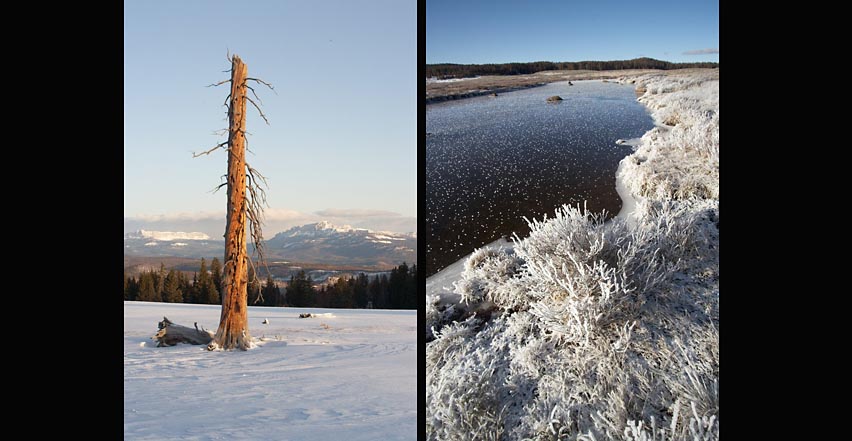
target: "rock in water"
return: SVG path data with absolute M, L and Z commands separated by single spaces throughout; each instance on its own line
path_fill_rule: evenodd
M 546 99 L 547 102 L 556 102 L 564 100 L 559 96 L 552 96 Z

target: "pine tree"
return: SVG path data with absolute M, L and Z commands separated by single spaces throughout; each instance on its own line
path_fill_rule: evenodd
M 397 309 L 405 308 L 406 302 L 405 298 L 410 276 L 408 265 L 404 261 L 400 266 L 391 270 L 389 285 L 390 308 Z
M 261 294 L 261 287 L 260 283 L 255 276 L 254 268 L 250 266 L 248 270 L 248 285 L 247 287 L 248 305 L 259 305 L 258 300 Z
M 201 283 L 200 290 L 200 303 L 207 304 L 220 304 L 220 295 L 211 279 L 207 278 L 208 279 Z
M 380 308 L 378 302 L 379 280 L 379 276 L 377 275 L 370 280 L 367 289 L 367 302 L 372 304 L 373 308 Z
M 214 257 L 210 265 L 211 277 L 215 287 L 220 294 L 222 291 L 222 267 L 218 259 L 219 258 Z
M 159 302 L 161 299 L 155 289 L 154 277 L 154 273 L 146 271 L 140 274 L 139 285 L 139 294 L 137 300 L 151 302 Z
M 353 304 L 353 294 L 352 285 L 353 287 L 352 279 L 346 279 L 342 277 L 334 284 L 332 303 L 332 307 L 337 308 L 352 308 Z
M 191 284 L 188 290 L 184 292 L 185 297 L 184 298 L 184 303 L 202 303 L 198 300 L 199 298 L 199 291 L 198 274 L 193 272 L 193 279 Z
M 422 296 L 418 296 L 418 285 L 419 287 L 417 276 L 417 265 L 413 264 L 410 269 L 409 272 L 408 282 L 406 286 L 405 300 L 404 304 L 406 309 L 417 309 L 418 305 L 418 301 Z
M 180 289 L 180 282 L 178 274 L 174 269 L 171 269 L 165 278 L 163 300 L 164 302 L 179 303 L 183 301 L 183 294 Z
M 200 267 L 198 275 L 198 283 L 201 285 L 205 284 L 209 279 L 210 281 L 210 276 L 207 269 L 206 262 L 204 258 L 202 258 Z
M 360 273 L 354 283 L 353 288 L 353 295 L 354 307 L 359 308 L 365 308 L 367 304 L 368 298 L 368 287 L 369 283 L 368 278 L 365 273 Z
M 313 287 L 313 282 L 311 278 L 306 276 L 304 270 L 300 270 L 297 274 L 292 275 L 286 291 L 288 301 L 292 306 L 302 307 L 315 306 L 316 298 L 315 300 L 316 292 Z
M 182 303 L 189 303 L 186 298 L 191 295 L 191 285 L 187 275 L 181 271 L 178 271 L 178 275 L 180 290 L 183 295 Z
M 162 261 L 158 272 L 154 274 L 155 285 L 155 289 L 159 298 L 164 300 L 165 284 L 165 278 L 167 274 L 164 264 L 163 265 Z
M 288 305 L 297 307 L 301 306 L 300 303 L 299 294 L 296 288 L 296 279 L 294 274 L 291 274 L 291 277 L 286 287 L 285 292 L 285 298 Z
M 331 288 L 324 285 L 316 292 L 314 306 L 322 308 L 327 308 L 331 307 L 331 295 L 333 294 Z
M 273 277 L 268 274 L 263 290 L 264 306 L 279 306 L 283 303 L 280 298 L 280 292 L 279 288 L 275 285 Z
M 315 306 L 316 290 L 314 287 L 314 282 L 311 275 L 307 277 L 304 283 L 304 287 L 306 302 L 306 306 Z M 303 276 L 305 271 L 302 271 Z
M 133 301 L 138 300 L 139 294 L 139 283 L 137 279 L 133 276 L 129 276 L 127 280 L 127 287 L 126 300 Z
M 390 307 L 388 299 L 388 275 L 382 274 L 376 277 L 370 287 L 370 294 L 372 297 L 374 308 L 379 309 L 389 309 Z

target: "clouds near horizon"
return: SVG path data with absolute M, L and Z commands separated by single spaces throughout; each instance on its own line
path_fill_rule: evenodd
M 401 214 L 386 210 L 362 209 L 339 209 L 329 208 L 324 210 L 314 211 L 316 215 L 327 217 L 394 217 L 401 216 Z
M 309 213 L 289 209 L 275 208 L 266 208 L 264 215 L 264 228 L 267 238 L 292 227 L 322 221 L 328 221 L 337 225 L 350 225 L 354 227 L 375 230 L 398 232 L 417 232 L 417 217 L 402 215 L 396 212 L 385 210 L 346 208 L 329 208 Z M 225 221 L 225 211 L 200 211 L 157 214 L 146 214 L 124 217 L 124 234 L 139 230 L 201 232 L 215 238 L 221 237 L 224 231 Z
M 717 48 L 705 48 L 707 49 L 703 49 L 691 50 L 683 52 L 683 55 L 700 55 L 715 54 L 719 54 L 719 49 Z

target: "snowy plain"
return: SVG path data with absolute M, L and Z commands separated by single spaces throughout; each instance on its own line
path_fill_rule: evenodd
M 258 346 L 246 352 L 207 351 L 204 347 L 184 344 L 159 348 L 151 338 L 157 331 L 157 324 L 165 315 L 174 323 L 216 330 L 221 306 L 138 302 L 125 301 L 124 306 L 124 438 L 130 440 L 347 440 L 412 440 L 417 438 L 417 311 L 249 307 L 249 329 Z M 321 314 L 315 318 L 299 319 L 299 313 Z

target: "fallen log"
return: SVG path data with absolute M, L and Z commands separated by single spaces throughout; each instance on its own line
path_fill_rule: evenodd
M 196 321 L 194 329 L 186 326 L 178 325 L 173 323 L 164 316 L 164 320 L 158 323 L 159 331 L 151 338 L 158 342 L 157 347 L 173 346 L 179 343 L 187 343 L 195 345 L 208 345 L 212 340 L 214 335 L 212 332 L 203 329 L 199 330 Z

